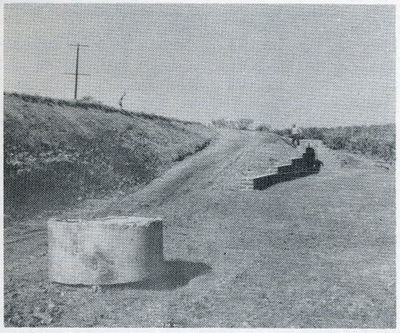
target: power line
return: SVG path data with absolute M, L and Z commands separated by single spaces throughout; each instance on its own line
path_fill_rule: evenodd
M 69 44 L 69 46 L 72 46 L 77 47 L 76 56 L 76 64 L 75 73 L 65 73 L 63 74 L 70 75 L 74 75 L 75 77 L 75 82 L 74 97 L 75 101 L 77 98 L 78 80 L 78 76 L 89 76 L 89 74 L 79 73 L 79 51 L 80 47 L 88 47 L 88 45 L 79 44 L 79 43 L 77 44 Z

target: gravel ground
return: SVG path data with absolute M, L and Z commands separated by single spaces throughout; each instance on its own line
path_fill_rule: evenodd
M 178 163 L 161 177 L 138 191 L 105 200 L 90 200 L 67 212 L 59 212 L 63 216 L 104 216 L 110 214 L 156 216 L 164 216 L 164 253 L 169 269 L 162 279 L 98 288 L 52 284 L 47 279 L 47 242 L 45 224 L 47 216 L 43 215 L 30 220 L 12 221 L 4 231 L 5 248 L 4 293 L 5 326 L 37 326 L 180 327 L 368 327 L 395 328 L 395 176 L 393 170 L 375 166 L 366 159 L 353 156 L 360 163 L 349 162 L 349 154 L 328 150 L 317 142 L 311 142 L 324 164 L 321 173 L 275 185 L 263 191 L 246 191 L 237 186 L 243 176 L 259 173 L 304 152 L 304 145 L 296 150 L 272 134 L 222 130 L 218 139 L 204 150 Z

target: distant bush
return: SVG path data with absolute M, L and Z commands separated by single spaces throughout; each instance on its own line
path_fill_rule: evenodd
M 237 120 L 227 120 L 223 118 L 219 118 L 221 119 L 216 119 L 211 121 L 214 126 L 222 128 L 226 128 L 242 130 L 249 130 L 251 125 L 253 124 L 254 120 L 246 118 L 242 118 Z
M 265 124 L 258 124 L 260 125 L 256 126 L 255 130 L 257 131 L 264 132 L 262 131 L 268 132 L 272 131 L 271 130 L 270 126 L 269 126 Z
M 222 128 L 229 128 L 233 129 L 234 128 L 233 123 L 232 121 L 221 118 L 219 119 L 213 119 L 211 122 L 214 126 Z
M 84 96 L 79 99 L 81 101 L 87 102 L 94 101 L 94 98 L 91 96 Z
M 290 129 L 282 129 L 280 130 L 276 129 L 272 131 L 274 132 L 273 133 L 277 134 L 281 136 L 290 136 Z
M 322 140 L 326 145 L 332 149 L 344 149 L 353 152 L 361 153 L 373 157 L 382 159 L 391 162 L 395 160 L 395 149 L 396 145 L 395 140 L 395 124 L 389 124 L 385 125 L 357 126 L 351 126 L 331 128 L 320 128 L 314 127 L 302 129 L 302 136 L 306 139 L 315 139 Z M 278 134 L 286 136 L 290 134 L 290 129 L 286 129 L 275 132 Z
M 305 138 L 311 138 L 319 140 L 323 140 L 324 136 L 324 133 L 329 129 L 325 128 L 322 128 L 312 127 L 310 128 L 306 128 L 302 129 L 302 136 Z
M 237 121 L 237 125 L 239 130 L 248 130 L 251 125 L 252 125 L 254 121 L 251 119 L 246 118 L 242 118 Z

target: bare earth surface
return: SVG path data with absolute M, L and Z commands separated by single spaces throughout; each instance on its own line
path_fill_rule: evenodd
M 263 191 L 244 190 L 240 185 L 243 177 L 261 173 L 304 152 L 304 146 L 295 150 L 274 135 L 253 132 L 221 131 L 219 138 L 207 148 L 177 164 L 161 177 L 135 193 L 106 200 L 92 200 L 62 215 L 83 217 L 117 215 L 162 216 L 164 220 L 164 254 L 169 268 L 163 279 L 99 288 L 51 284 L 47 279 L 47 253 L 46 218 L 6 224 L 4 232 L 5 246 L 5 322 L 7 326 L 26 325 L 64 326 L 225 327 L 395 327 L 395 176 L 393 170 L 375 166 L 368 160 L 357 156 L 329 150 L 317 142 L 311 142 L 325 166 L 318 174 L 275 185 Z

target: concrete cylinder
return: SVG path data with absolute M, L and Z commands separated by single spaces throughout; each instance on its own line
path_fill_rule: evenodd
M 68 284 L 102 285 L 107 284 L 125 283 L 137 281 L 162 274 L 164 269 L 163 250 L 163 233 L 162 220 L 158 218 L 130 217 L 123 217 L 119 216 L 87 220 L 69 219 L 62 220 L 58 219 L 49 219 L 48 224 L 48 244 L 49 266 L 49 277 L 51 281 Z

